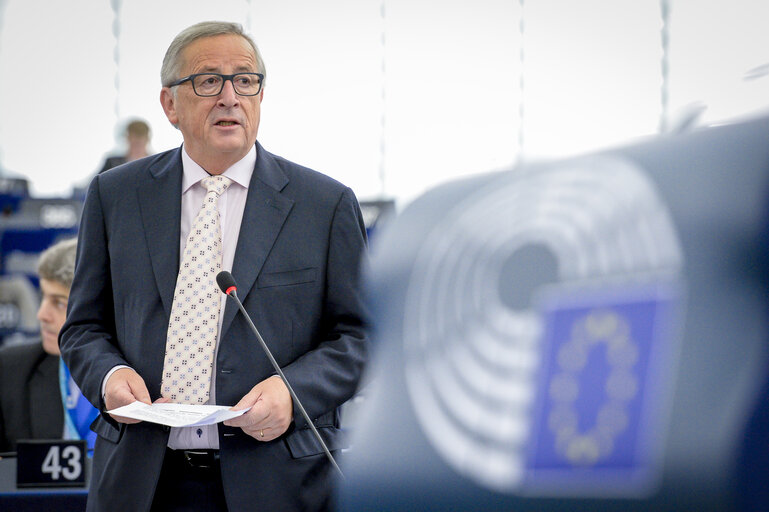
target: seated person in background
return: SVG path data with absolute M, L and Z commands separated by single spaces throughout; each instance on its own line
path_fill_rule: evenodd
M 0 452 L 15 451 L 18 439 L 45 439 L 78 438 L 77 434 L 67 433 L 65 423 L 74 429 L 72 420 L 66 420 L 64 404 L 60 384 L 60 355 L 58 341 L 59 331 L 64 323 L 71 283 L 73 279 L 77 239 L 71 239 L 54 244 L 41 254 L 37 269 L 40 280 L 41 301 L 37 315 L 40 325 L 40 342 L 17 344 L 0 348 Z M 75 396 L 66 385 L 67 400 L 73 404 L 78 403 L 79 390 Z
M 148 148 L 150 140 L 150 127 L 146 122 L 137 119 L 130 122 L 126 127 L 125 132 L 125 136 L 127 144 L 127 149 L 125 155 L 113 156 L 108 157 L 99 171 L 101 173 L 107 170 L 127 162 L 142 158 L 149 155 Z

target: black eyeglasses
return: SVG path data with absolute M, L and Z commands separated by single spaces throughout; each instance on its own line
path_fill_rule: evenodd
M 264 76 L 263 74 L 255 73 L 240 73 L 228 75 L 216 73 L 200 73 L 190 75 L 180 79 L 168 85 L 168 87 L 172 87 L 180 85 L 188 81 L 192 83 L 193 89 L 196 95 L 204 97 L 218 96 L 222 92 L 225 81 L 230 80 L 236 93 L 243 96 L 254 96 L 260 93 Z

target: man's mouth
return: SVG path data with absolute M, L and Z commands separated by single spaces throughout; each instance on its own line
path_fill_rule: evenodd
M 239 124 L 233 121 L 220 121 L 216 123 L 216 125 L 221 126 L 230 126 Z

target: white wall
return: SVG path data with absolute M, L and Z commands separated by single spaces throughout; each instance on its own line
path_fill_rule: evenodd
M 29 178 L 36 196 L 68 195 L 73 184 L 84 185 L 116 143 L 115 123 L 133 115 L 148 119 L 153 129 L 153 147 L 157 152 L 179 145 L 181 135 L 167 123 L 159 104 L 159 68 L 165 49 L 177 31 L 199 20 L 216 19 L 239 21 L 251 30 L 266 60 L 268 75 L 259 139 L 268 150 L 329 174 L 353 187 L 360 198 L 393 197 L 403 204 L 436 183 L 458 176 L 509 167 L 521 156 L 531 159 L 557 157 L 621 143 L 657 132 L 661 112 L 660 95 L 661 81 L 660 2 L 656 0 L 525 0 L 523 9 L 517 0 L 328 0 L 252 0 L 124 0 L 120 10 L 119 60 L 114 61 L 113 13 L 108 0 L 4 0 L 0 42 L 0 168 Z M 769 77 L 745 81 L 744 72 L 769 62 L 769 32 L 763 27 L 769 8 L 757 0 L 670 0 L 669 110 L 672 123 L 698 102 L 707 106 L 701 122 L 711 123 L 764 109 L 769 103 Z M 523 154 L 520 145 L 521 71 L 524 75 Z M 525 22 L 523 40 L 519 28 L 522 14 Z M 523 43 L 525 59 L 522 69 L 519 55 Z

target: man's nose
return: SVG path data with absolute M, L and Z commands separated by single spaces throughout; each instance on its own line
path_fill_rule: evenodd
M 44 301 L 40 303 L 40 305 L 37 312 L 37 317 L 38 321 L 44 322 L 48 317 L 49 319 L 49 309 L 46 305 Z
M 235 92 L 233 83 L 232 79 L 226 79 L 223 85 L 223 88 L 219 96 L 219 103 L 228 106 L 232 106 L 239 103 L 239 95 Z

